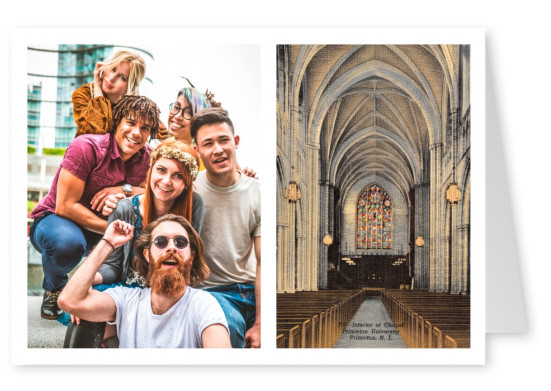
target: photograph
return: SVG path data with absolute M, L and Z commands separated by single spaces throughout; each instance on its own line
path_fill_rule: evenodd
M 117 348 L 260 347 L 260 297 L 260 257 L 261 203 L 259 158 L 253 150 L 259 136 L 257 129 L 260 91 L 259 45 L 188 45 L 182 54 L 165 45 L 141 46 L 117 44 L 28 44 L 27 49 L 27 161 L 28 348 Z
M 278 45 L 277 50 L 277 335 L 277 348 L 470 348 L 470 194 L 471 162 L 470 45 L 336 45 Z

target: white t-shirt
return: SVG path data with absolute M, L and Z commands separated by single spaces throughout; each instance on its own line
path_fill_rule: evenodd
M 259 181 L 241 174 L 239 181 L 230 187 L 219 187 L 212 184 L 206 179 L 206 171 L 201 171 L 194 183 L 196 190 L 203 198 L 204 208 L 204 217 L 201 235 L 204 245 L 207 263 L 210 269 L 210 273 L 207 279 L 196 286 L 202 288 L 238 283 L 245 284 L 255 283 L 256 274 L 256 257 L 253 250 L 253 238 L 261 235 L 261 190 Z
M 204 329 L 211 325 L 220 324 L 228 328 L 227 322 L 222 309 L 215 298 L 207 292 L 187 287 L 186 291 L 180 300 L 165 313 L 161 315 L 154 315 L 151 306 L 151 288 L 132 288 L 119 286 L 105 290 L 114 300 L 116 307 L 116 320 L 112 324 L 116 325 L 120 348 L 202 348 L 201 336 Z

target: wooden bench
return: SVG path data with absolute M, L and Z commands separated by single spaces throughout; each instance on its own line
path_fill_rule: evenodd
M 296 325 L 285 325 L 279 326 L 277 326 L 276 334 L 280 334 L 284 336 L 284 341 L 285 347 L 292 348 L 297 347 L 301 347 L 301 341 L 300 326 Z
M 443 348 L 470 348 L 470 333 L 461 333 L 450 333 L 446 335 L 443 344 Z
M 285 336 L 284 334 L 278 334 L 276 337 L 276 348 L 284 348 L 286 343 Z
M 278 348 L 328 348 L 334 345 L 353 316 L 365 299 L 367 292 L 360 290 L 333 290 L 327 291 L 284 293 L 277 294 L 277 328 L 276 339 Z
M 464 295 L 453 295 L 446 293 L 436 293 L 420 291 L 392 290 L 382 290 L 381 299 L 387 311 L 393 322 L 397 327 L 406 346 L 414 348 L 470 348 L 470 296 Z

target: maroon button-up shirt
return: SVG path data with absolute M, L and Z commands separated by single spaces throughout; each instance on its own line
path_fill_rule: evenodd
M 133 186 L 139 186 L 144 182 L 149 166 L 151 149 L 147 144 L 124 163 L 121 157 L 113 134 L 109 133 L 104 135 L 82 135 L 73 140 L 69 146 L 54 178 L 50 191 L 38 204 L 32 212 L 30 217 L 35 218 L 48 211 L 54 213 L 56 206 L 57 188 L 60 171 L 64 168 L 86 183 L 82 196 L 79 202 L 100 217 L 107 221 L 107 217 L 98 212 L 91 209 L 90 201 L 97 192 L 107 187 L 119 186 L 127 183 Z

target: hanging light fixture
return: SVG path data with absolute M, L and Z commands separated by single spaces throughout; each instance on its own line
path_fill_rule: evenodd
M 461 198 L 461 193 L 459 189 L 458 185 L 456 181 L 456 162 L 457 158 L 456 143 L 457 116 L 457 110 L 453 110 L 452 113 L 452 181 L 449 185 L 446 191 L 446 197 L 447 201 L 451 204 L 457 204 Z
M 322 241 L 323 243 L 324 244 L 328 246 L 332 244 L 333 243 L 332 238 L 329 234 L 326 234 L 323 239 Z
M 285 190 L 285 198 L 290 202 L 296 202 L 301 199 L 301 193 L 300 189 L 295 181 L 290 181 L 289 184 Z
M 448 187 L 446 191 L 446 197 L 447 201 L 451 204 L 456 204 L 460 201 L 461 197 L 461 193 L 458 187 L 457 183 L 453 182 Z

